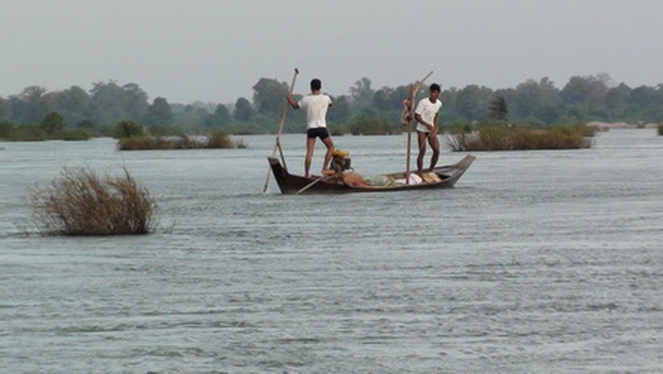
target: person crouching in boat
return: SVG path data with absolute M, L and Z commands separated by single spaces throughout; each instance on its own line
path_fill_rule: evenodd
M 327 148 L 322 169 L 323 174 L 326 172 L 334 151 L 334 145 L 326 125 L 326 115 L 328 108 L 332 106 L 331 98 L 328 95 L 321 93 L 321 82 L 318 78 L 311 80 L 310 84 L 311 94 L 304 97 L 300 101 L 295 101 L 291 92 L 288 93 L 287 100 L 290 106 L 295 109 L 305 108 L 307 116 L 307 133 L 305 167 L 305 177 L 308 179 L 316 138 L 320 138 L 323 143 Z
M 415 111 L 414 118 L 418 122 L 417 129 L 419 152 L 417 159 L 418 174 L 423 176 L 423 164 L 426 151 L 426 140 L 431 147 L 433 152 L 430 163 L 431 171 L 436 165 L 439 157 L 440 149 L 438 134 L 439 127 L 438 122 L 438 112 L 443 105 L 443 101 L 439 100 L 440 86 L 434 83 L 430 87 L 430 94 L 428 98 L 424 98 L 419 102 Z

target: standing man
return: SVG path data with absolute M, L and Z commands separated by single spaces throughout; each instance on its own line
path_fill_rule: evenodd
M 308 179 L 316 138 L 320 138 L 327 148 L 322 169 L 323 174 L 329 166 L 334 149 L 334 145 L 327 128 L 326 123 L 326 115 L 328 108 L 332 106 L 331 98 L 328 95 L 321 93 L 321 81 L 315 78 L 310 83 L 311 94 L 304 97 L 298 102 L 294 100 L 291 92 L 288 93 L 287 100 L 289 104 L 295 109 L 306 108 L 307 118 L 307 134 L 305 166 L 305 177 Z
M 438 111 L 443 105 L 442 101 L 438 99 L 440 92 L 440 86 L 435 83 L 430 86 L 430 94 L 428 98 L 424 98 L 418 104 L 414 116 L 416 121 L 418 122 L 417 129 L 419 152 L 417 159 L 418 174 L 422 176 L 424 158 L 426 151 L 426 139 L 433 152 L 430 163 L 430 168 L 433 169 L 436 165 L 439 157 L 440 149 L 438 137 L 437 137 L 439 128 L 438 121 Z

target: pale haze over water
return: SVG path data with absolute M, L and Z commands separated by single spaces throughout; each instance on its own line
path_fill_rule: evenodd
M 5 0 L 0 3 L 0 48 L 2 52 L 0 96 L 18 95 L 26 86 L 39 85 L 51 90 L 62 90 L 74 85 L 90 90 L 93 82 L 115 80 L 121 84 L 138 83 L 153 99 L 159 95 L 171 102 L 233 102 L 239 97 L 251 98 L 253 85 L 262 77 L 288 81 L 294 67 L 301 69 L 303 83 L 316 75 L 323 80 L 325 90 L 334 95 L 346 94 L 355 81 L 363 77 L 371 79 L 375 88 L 408 84 L 434 69 L 432 79 L 446 88 L 478 84 L 495 89 L 513 87 L 527 80 L 548 77 L 560 88 L 572 77 L 607 73 L 617 83 L 654 86 L 663 82 L 663 41 L 660 37 L 660 16 L 663 12 L 663 2 L 656 0 L 556 0 L 510 0 L 394 2 L 376 1 L 326 1 L 286 0 L 282 1 L 84 0 L 41 1 L 37 0 Z M 306 91 L 306 85 L 300 83 L 296 91 Z

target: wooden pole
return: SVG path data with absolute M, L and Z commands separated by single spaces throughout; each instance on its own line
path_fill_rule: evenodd
M 406 166 L 406 170 L 405 174 L 406 184 L 410 185 L 409 184 L 410 168 L 411 160 L 411 141 L 412 125 L 414 117 L 414 112 L 416 104 L 415 101 L 416 95 L 421 86 L 423 82 L 433 74 L 433 71 L 431 71 L 422 79 L 418 81 L 413 84 L 410 93 L 409 102 L 406 104 L 410 106 L 404 110 L 406 119 L 407 127 L 407 147 Z
M 325 180 L 330 178 L 333 176 L 324 176 L 320 177 L 311 182 L 296 192 L 296 195 L 298 195 L 304 192 L 319 182 L 323 180 Z
M 273 150 L 272 157 L 274 157 L 277 151 L 279 151 L 284 168 L 287 172 L 287 167 L 284 156 L 280 141 L 287 115 L 289 104 L 286 98 L 286 103 L 283 110 L 279 125 L 279 128 L 276 137 L 276 143 Z M 297 76 L 299 72 L 297 68 L 295 68 L 294 73 L 289 90 L 290 95 L 293 91 Z M 271 168 L 268 168 L 266 180 L 264 186 L 263 193 L 265 193 L 268 187 L 269 179 Z

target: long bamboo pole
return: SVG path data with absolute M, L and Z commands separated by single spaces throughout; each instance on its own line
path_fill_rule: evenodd
M 416 103 L 415 102 L 416 95 L 421 86 L 423 82 L 433 74 L 433 71 L 431 71 L 422 79 L 414 83 L 411 89 L 410 93 L 409 102 L 405 105 L 409 105 L 409 108 L 406 109 L 405 118 L 407 122 L 407 146 L 406 167 L 405 178 L 406 182 L 409 186 L 410 167 L 411 161 L 411 151 L 412 125 L 414 117 L 414 112 Z
M 325 180 L 329 179 L 334 176 L 333 175 L 329 176 L 322 176 L 316 179 L 305 186 L 296 192 L 296 195 L 298 195 L 304 192 L 319 182 Z
M 278 131 L 276 137 L 276 142 L 273 150 L 272 157 L 275 157 L 277 150 L 280 154 L 282 163 L 287 172 L 287 167 L 284 156 L 280 141 L 287 115 L 289 104 L 286 98 L 286 100 L 280 121 Z M 294 87 L 299 70 L 295 67 L 294 73 L 289 90 L 290 95 L 293 91 Z M 263 193 L 265 193 L 268 187 L 269 179 L 271 168 L 268 168 L 267 173 L 265 184 L 264 183 Z

